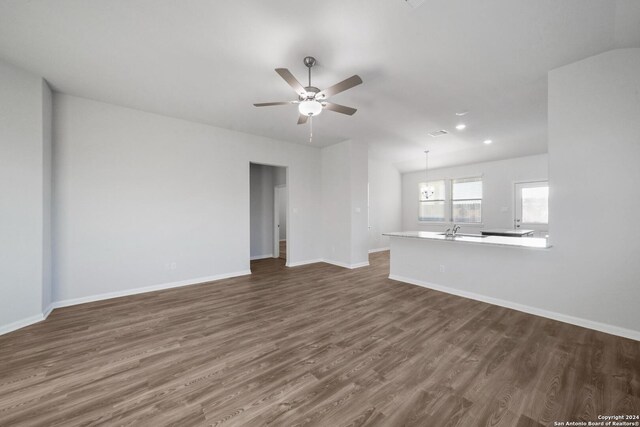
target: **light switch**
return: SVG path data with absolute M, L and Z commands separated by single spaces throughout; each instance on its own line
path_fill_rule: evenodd
M 361 208 L 360 207 L 356 207 L 355 210 L 356 213 L 360 213 L 361 212 Z
M 298 212 L 298 208 L 295 208 L 294 206 L 293 210 L 293 214 L 297 214 Z

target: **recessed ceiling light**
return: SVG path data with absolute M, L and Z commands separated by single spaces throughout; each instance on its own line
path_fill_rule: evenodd
M 461 124 L 456 125 L 456 129 L 459 130 L 464 130 L 466 127 L 467 126 L 463 123 L 459 123 Z
M 493 141 L 491 139 L 487 139 L 483 141 L 484 144 L 488 144 L 487 145 L 492 143 Z
M 464 116 L 469 113 L 467 112 L 469 111 L 463 111 L 459 112 L 456 112 L 455 115 L 458 116 Z

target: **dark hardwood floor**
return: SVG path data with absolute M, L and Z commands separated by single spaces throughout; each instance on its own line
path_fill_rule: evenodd
M 549 426 L 555 421 L 596 420 L 598 415 L 640 414 L 640 343 L 495 306 L 388 280 L 388 252 L 371 254 L 371 266 L 351 271 L 323 263 L 287 269 L 279 258 L 252 262 L 252 276 L 56 309 L 46 321 L 0 337 L 0 426 L 134 425 L 139 426 L 261 425 L 386 426 Z

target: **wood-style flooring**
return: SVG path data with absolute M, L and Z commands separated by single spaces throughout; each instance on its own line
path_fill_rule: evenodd
M 0 337 L 0 426 L 86 426 L 90 425 L 179 426 L 307 426 L 549 426 L 555 421 L 596 420 L 598 415 L 640 414 L 640 343 L 527 314 L 394 281 L 388 279 L 388 252 L 372 254 L 370 267 L 349 270 L 322 263 L 286 269 L 281 259 L 253 261 L 251 276 L 56 309 L 46 321 Z

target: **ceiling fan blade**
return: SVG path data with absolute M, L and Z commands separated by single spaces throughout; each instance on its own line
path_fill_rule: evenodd
M 295 103 L 295 101 L 286 101 L 284 102 L 277 102 L 257 103 L 252 104 L 257 107 L 273 106 L 280 105 L 289 105 Z
M 326 89 L 319 92 L 315 97 L 317 99 L 324 99 L 344 91 L 363 83 L 362 79 L 358 75 L 354 75 Z
M 304 88 L 288 69 L 284 68 L 278 68 L 274 70 L 295 90 L 298 95 L 302 96 L 306 96 L 306 91 Z
M 301 114 L 300 113 L 299 118 L 297 123 L 298 125 L 302 124 L 305 124 L 307 121 L 309 116 Z
M 349 115 L 353 115 L 357 110 L 357 109 L 350 107 L 345 106 L 338 104 L 326 102 L 321 103 L 325 109 L 344 114 Z

